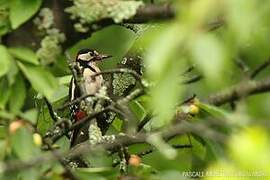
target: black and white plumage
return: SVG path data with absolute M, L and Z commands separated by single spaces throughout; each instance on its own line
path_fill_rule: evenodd
M 89 49 L 83 49 L 78 52 L 78 53 L 76 57 L 76 64 L 77 62 L 81 72 L 84 79 L 84 87 L 85 93 L 91 95 L 95 95 L 99 90 L 102 86 L 104 81 L 102 75 L 100 75 L 93 77 L 94 74 L 100 72 L 100 70 L 97 65 L 97 61 L 100 61 L 111 56 L 99 54 L 97 51 Z M 89 132 L 88 134 L 89 123 L 85 123 L 81 128 L 77 129 L 76 129 L 72 132 L 71 143 L 71 147 L 75 146 L 76 145 L 89 139 Z M 82 95 L 78 86 L 77 88 L 74 78 L 72 78 L 71 81 L 69 91 L 69 100 L 72 101 L 81 96 L 83 96 Z M 86 113 L 80 109 L 79 104 L 75 104 L 72 108 L 71 106 L 72 116 L 74 121 L 78 121 L 87 115 L 86 114 Z M 103 116 L 97 118 L 97 124 L 101 124 L 105 121 Z

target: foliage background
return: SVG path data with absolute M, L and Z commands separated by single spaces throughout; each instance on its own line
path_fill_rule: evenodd
M 0 124 L 0 161 L 1 178 L 28 179 L 63 179 L 66 167 L 54 159 L 46 159 L 53 152 L 44 150 L 38 139 L 46 133 L 54 124 L 42 97 L 46 97 L 55 108 L 61 106 L 67 99 L 69 82 L 71 75 L 64 52 L 68 52 L 73 59 L 78 50 L 84 47 L 89 47 L 114 56 L 110 61 L 103 62 L 100 66 L 104 70 L 123 66 L 129 68 L 139 67 L 142 72 L 142 79 L 147 86 L 146 93 L 140 97 L 128 103 L 137 123 L 143 120 L 150 112 L 154 115 L 144 129 L 145 134 L 171 127 L 179 112 L 186 114 L 188 126 L 184 126 L 183 133 L 167 142 L 161 139 L 158 133 L 148 137 L 147 144 L 135 144 L 128 147 L 131 155 L 143 151 L 151 146 L 156 147 L 155 151 L 142 157 L 140 165 L 136 166 L 128 165 L 128 170 L 122 176 L 118 167 L 111 167 L 113 159 L 118 159 L 117 155 L 108 156 L 102 153 L 88 153 L 93 167 L 84 169 L 71 169 L 75 176 L 81 179 L 98 178 L 96 179 L 138 177 L 146 179 L 176 179 L 197 176 L 211 172 L 217 175 L 231 176 L 238 175 L 249 176 L 251 172 L 258 176 L 269 176 L 269 150 L 270 146 L 269 137 L 270 98 L 269 93 L 260 94 L 270 90 L 269 71 L 267 67 L 269 63 L 270 0 L 157 0 L 153 1 L 87 0 L 46 0 L 0 0 Z M 117 99 L 127 95 L 120 92 L 135 83 L 124 75 L 122 81 L 115 84 L 113 88 Z M 60 154 L 69 151 L 69 140 L 64 136 L 54 144 Z M 107 134 L 120 134 L 122 121 L 119 115 Z M 197 100 L 191 103 L 180 104 L 196 93 Z M 224 90 L 231 97 L 216 103 L 223 94 Z M 261 84 L 265 85 L 263 90 L 254 91 L 246 90 L 250 87 L 260 88 Z M 192 145 L 191 148 L 173 148 L 173 145 L 186 145 Z M 160 15 L 152 9 L 162 6 Z M 191 111 L 194 106 L 199 109 L 199 113 Z M 124 60 L 136 63 L 123 65 Z M 193 83 L 187 82 L 195 78 L 200 80 Z M 203 176 L 207 179 L 214 179 L 214 176 Z M 148 14 L 140 9 L 149 8 Z M 191 67 L 195 68 L 190 72 L 184 72 Z M 198 172 L 189 175 L 184 172 Z M 59 115 L 66 116 L 68 111 Z

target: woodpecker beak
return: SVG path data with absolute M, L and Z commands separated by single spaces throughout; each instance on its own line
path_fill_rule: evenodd
M 99 61 L 112 57 L 111 55 L 99 54 L 95 56 L 93 60 L 95 61 Z

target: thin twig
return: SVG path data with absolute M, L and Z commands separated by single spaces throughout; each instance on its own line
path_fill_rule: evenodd
M 270 91 L 270 77 L 266 78 L 266 79 L 258 81 L 251 81 L 253 80 L 243 82 L 228 89 L 215 94 L 210 96 L 206 101 L 211 104 L 216 105 L 221 105 L 230 102 L 235 101 L 241 98 L 251 95 L 259 93 L 262 93 Z
M 186 75 L 186 74 L 191 72 L 195 69 L 195 65 L 192 65 L 186 69 L 182 74 L 182 75 Z
M 268 60 L 264 62 L 264 63 L 260 65 L 251 73 L 250 78 L 253 79 L 261 72 L 265 69 L 270 65 L 270 59 L 268 59 Z
M 68 166 L 63 159 L 62 155 L 52 147 L 50 143 L 48 143 L 45 141 L 44 141 L 48 147 L 51 151 L 53 155 L 58 161 L 60 163 L 64 169 L 66 174 L 69 178 L 71 180 L 77 180 L 78 178 L 73 174 L 71 170 Z
M 142 121 L 139 122 L 141 123 L 139 123 L 137 128 L 137 132 L 140 132 L 148 122 L 152 119 L 153 115 L 149 113 L 147 113 L 145 117 L 144 117 Z
M 186 99 L 179 104 L 179 105 L 183 105 L 192 101 L 196 98 L 196 94 L 193 94 L 192 96 Z
M 206 122 L 200 123 L 190 123 L 183 121 L 181 123 L 177 123 L 170 127 L 165 129 L 161 129 L 157 132 L 158 131 L 147 133 L 139 133 L 134 136 L 124 135 L 120 135 L 116 136 L 114 142 L 104 142 L 99 144 L 93 145 L 88 142 L 84 142 L 77 145 L 67 152 L 61 154 L 61 158 L 68 158 L 70 159 L 79 155 L 93 152 L 98 151 L 102 148 L 109 151 L 116 151 L 121 146 L 129 146 L 135 144 L 143 143 L 147 143 L 147 138 L 153 134 L 160 133 L 165 141 L 177 136 L 192 132 L 193 133 L 216 141 L 223 142 L 227 136 L 211 129 L 204 123 Z M 4 165 L 2 170 L 5 172 L 12 172 L 33 167 L 46 162 L 57 159 L 52 155 L 46 156 L 42 155 L 25 162 L 20 161 L 10 162 Z
M 153 147 L 151 148 L 150 148 L 146 150 L 136 154 L 137 156 L 142 157 L 151 153 L 155 151 L 157 149 Z M 188 145 L 170 145 L 174 148 L 177 149 L 188 148 L 192 148 L 192 145 L 186 144 Z M 115 166 L 119 165 L 120 161 L 118 160 L 112 164 L 112 167 L 117 167 Z
M 131 100 L 136 98 L 142 94 L 144 92 L 140 89 L 136 89 L 126 97 L 117 101 L 116 103 L 112 103 L 112 104 L 99 111 L 95 112 L 92 113 L 88 115 L 68 128 L 62 129 L 61 127 L 60 132 L 58 131 L 54 135 L 54 133 L 47 136 L 49 138 L 53 141 L 51 142 L 55 142 L 59 139 L 65 134 L 66 134 L 70 131 L 72 131 L 77 128 L 79 128 L 85 123 L 90 121 L 101 114 L 105 113 L 106 112 L 111 111 L 117 113 L 121 113 L 119 114 L 123 115 L 122 112 L 117 109 L 117 106 L 130 101 Z M 49 130 L 52 132 L 54 132 L 54 130 Z M 56 127 L 56 126 L 52 128 L 55 129 Z
M 235 59 L 235 62 L 236 64 L 245 74 L 249 72 L 249 67 L 248 66 L 242 59 L 238 58 L 239 59 Z
M 59 122 L 57 121 L 61 120 L 61 116 L 60 118 L 57 114 L 53 109 L 52 105 L 49 103 L 48 99 L 44 97 L 44 100 L 48 108 L 49 112 L 50 115 L 54 122 Z
M 202 75 L 197 75 L 195 76 L 190 79 L 183 81 L 182 84 L 189 84 L 194 83 L 199 81 L 203 78 Z

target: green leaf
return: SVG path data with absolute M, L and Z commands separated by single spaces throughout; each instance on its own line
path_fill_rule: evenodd
M 153 111 L 156 116 L 151 125 L 154 127 L 160 127 L 165 125 L 169 123 L 172 119 L 174 112 L 175 106 L 179 100 L 181 95 L 181 90 L 180 81 L 179 70 L 182 66 L 183 59 L 179 59 L 179 55 L 177 55 L 178 47 L 182 40 L 182 33 L 183 30 L 177 26 L 171 26 L 171 27 L 161 32 L 160 36 L 156 37 L 150 45 L 148 53 L 146 54 L 145 61 L 147 77 L 155 83 L 150 89 L 151 98 L 150 105 Z M 175 34 L 181 34 L 178 38 L 175 38 Z M 161 46 L 161 44 L 166 44 L 166 46 Z
M 120 120 L 117 116 L 113 121 L 112 125 L 116 130 L 120 132 L 121 131 L 121 127 L 122 127 L 123 122 L 124 121 Z
M 4 161 L 4 159 L 6 156 L 6 151 L 3 149 L 6 149 L 7 144 L 5 140 L 1 140 L 0 143 L 0 149 L 1 147 L 2 151 L 0 151 L 0 160 L 3 161 Z
M 23 171 L 19 171 L 18 178 L 18 179 L 23 180 L 32 180 L 41 179 L 39 178 L 41 175 L 41 173 L 39 169 L 37 168 L 31 168 Z
M 144 116 L 145 116 L 146 112 L 144 108 L 141 103 L 135 100 L 136 101 L 131 101 L 130 103 L 130 107 L 134 114 L 136 115 L 137 119 L 141 120 Z
M 11 145 L 12 149 L 19 159 L 24 160 L 28 160 L 34 158 L 40 151 L 34 144 L 32 135 L 26 127 L 23 127 L 19 129 L 11 136 Z
M 195 40 L 192 45 L 192 51 L 193 59 L 194 63 L 198 64 L 198 66 L 204 74 L 206 78 L 205 78 L 209 84 L 210 85 L 215 87 L 225 82 L 226 79 L 224 75 L 226 71 L 226 68 L 229 69 L 229 59 L 226 59 L 226 51 L 224 47 L 223 42 L 221 41 L 213 35 L 211 34 L 205 34 L 207 35 L 202 35 L 195 39 Z
M 32 17 L 38 10 L 41 5 L 42 1 L 40 0 L 11 0 L 10 5 L 10 18 L 12 29 L 16 29 L 17 28 L 22 24 Z
M 69 88 L 66 86 L 62 86 L 64 85 L 60 86 L 59 87 L 55 92 L 52 97 L 51 99 L 51 103 L 57 102 L 58 101 L 64 98 L 65 97 L 67 97 L 69 92 Z
M 219 108 L 218 107 L 203 103 L 199 102 L 198 104 L 199 108 L 205 111 L 215 117 L 224 118 L 230 117 L 229 116 L 228 112 L 224 111 L 223 109 Z
M 0 109 L 4 109 L 6 104 L 7 103 L 10 96 L 11 91 L 8 85 L 8 82 L 6 78 L 2 78 L 1 80 L 0 78 L 0 91 L 1 89 L 0 98 Z
M 178 171 L 173 170 L 169 170 L 167 171 L 163 171 L 156 175 L 157 179 L 161 180 L 174 179 L 182 179 L 184 180 L 189 178 L 185 178 L 182 173 L 181 173 Z
M 175 159 L 177 155 L 177 151 L 174 149 L 161 138 L 160 134 L 156 134 L 158 133 L 154 134 L 153 134 L 149 136 L 148 135 L 147 142 L 149 143 L 156 147 L 159 152 L 165 157 L 169 159 Z
M 42 104 L 40 108 L 40 113 L 38 114 L 37 127 L 38 131 L 43 135 L 45 135 L 45 134 L 54 123 L 54 122 L 51 117 L 47 107 L 43 104 Z
M 36 55 L 31 49 L 22 47 L 15 47 L 13 48 L 9 48 L 9 51 L 11 55 L 20 60 L 26 62 L 36 65 L 40 64 L 39 63 L 38 59 Z
M 0 36 L 1 36 L 7 33 L 10 29 L 9 14 L 8 8 L 9 4 L 9 1 L 1 0 L 0 1 Z
M 6 136 L 7 132 L 7 128 L 5 126 L 1 125 L 0 128 L 0 139 L 4 139 Z M 2 142 L 1 140 L 0 143 Z M 1 160 L 1 155 L 0 158 Z M 1 146 L 1 145 L 0 144 L 0 146 Z M 0 152 L 0 154 L 1 154 L 1 153 Z
M 12 120 L 15 118 L 15 115 L 6 111 L 2 110 L 1 112 L 0 110 L 0 118 Z
M 12 58 L 9 53 L 6 47 L 2 45 L 0 45 L 0 53 L 1 57 L 0 62 L 0 77 L 6 74 L 9 70 Z
M 24 104 L 24 103 L 26 96 L 26 89 L 24 81 L 21 74 L 18 74 L 17 77 L 16 81 L 11 88 L 11 92 L 9 100 L 9 110 L 14 113 L 18 113 Z
M 10 68 L 7 74 L 8 81 L 10 86 L 14 84 L 13 83 L 16 81 L 16 77 L 19 71 L 19 69 L 14 59 L 12 59 L 11 62 Z
M 51 100 L 54 93 L 57 89 L 58 87 L 58 83 L 56 78 L 48 71 L 41 67 L 28 64 L 24 64 L 19 62 L 18 64 L 20 68 L 26 77 L 30 82 L 32 86 L 35 90 L 39 92 L 43 95 L 50 100 Z
M 57 79 L 58 79 L 60 85 L 65 85 L 70 83 L 72 75 L 71 77 L 71 75 L 67 75 L 67 76 L 58 77 Z
M 38 113 L 36 109 L 31 109 L 22 113 L 20 113 L 20 116 L 24 119 L 29 121 L 33 124 L 36 124 L 37 120 Z

